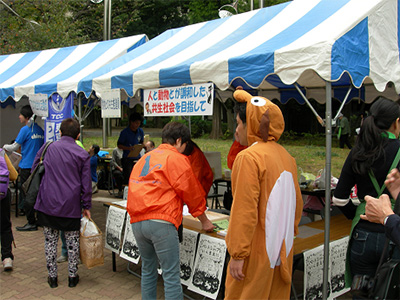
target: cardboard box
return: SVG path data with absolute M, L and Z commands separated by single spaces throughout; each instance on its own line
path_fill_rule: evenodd
M 194 218 L 193 216 L 189 215 L 185 216 L 183 216 L 183 225 L 186 226 L 200 230 L 202 229 L 202 225 L 198 218 Z M 210 221 L 213 222 L 220 220 L 227 219 L 229 220 L 229 216 L 227 215 L 214 212 L 210 211 L 207 211 L 206 214 Z
M 203 152 L 213 172 L 214 178 L 213 177 L 214 181 L 216 179 L 222 178 L 222 174 L 221 157 L 221 152 L 209 152 L 205 151 Z

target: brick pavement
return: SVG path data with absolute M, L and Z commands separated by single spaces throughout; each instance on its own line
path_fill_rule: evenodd
M 47 272 L 44 251 L 44 241 L 43 230 L 40 226 L 38 231 L 28 232 L 20 232 L 15 229 L 16 226 L 22 226 L 27 222 L 25 217 L 15 217 L 15 211 L 12 211 L 13 232 L 16 245 L 13 251 L 15 257 L 13 271 L 5 273 L 1 267 L 0 280 L 0 295 L 1 300 L 14 299 L 44 299 L 48 300 L 63 299 L 141 299 L 140 288 L 140 278 L 127 273 L 127 261 L 122 259 L 117 255 L 116 260 L 117 272 L 112 272 L 112 254 L 108 249 L 104 249 L 104 265 L 93 268 L 89 270 L 83 265 L 79 265 L 80 283 L 74 288 L 68 288 L 68 276 L 67 263 L 58 264 L 58 278 L 59 283 L 58 288 L 52 289 L 47 285 Z M 116 198 L 110 198 L 108 191 L 101 191 L 93 197 L 92 217 L 102 231 L 105 232 L 106 210 L 102 201 L 116 201 Z M 159 279 L 158 288 L 159 299 L 163 299 L 162 279 Z M 138 266 L 131 264 L 131 268 L 138 270 Z M 61 242 L 59 242 L 59 254 L 60 252 Z
M 47 272 L 44 251 L 44 241 L 43 230 L 40 226 L 38 231 L 30 232 L 20 232 L 15 229 L 16 226 L 22 226 L 27 222 L 25 217 L 15 217 L 15 205 L 12 205 L 12 225 L 16 246 L 13 250 L 14 256 L 14 269 L 10 272 L 4 272 L 2 268 L 0 274 L 0 300 L 25 299 L 31 300 L 40 299 L 46 300 L 63 299 L 97 299 L 101 300 L 114 299 L 141 299 L 139 278 L 127 272 L 127 261 L 116 255 L 116 272 L 112 272 L 112 254 L 110 250 L 104 248 L 104 265 L 89 270 L 83 265 L 79 265 L 80 283 L 74 288 L 68 288 L 68 276 L 67 263 L 58 264 L 58 287 L 52 290 L 47 283 Z M 102 203 L 119 200 L 110 196 L 107 191 L 100 190 L 93 198 L 91 211 L 93 219 L 102 231 L 105 232 L 106 218 L 106 209 Z M 163 281 L 159 276 L 158 285 L 158 299 L 164 299 L 163 292 Z M 294 279 L 297 291 L 301 291 L 302 274 L 300 272 Z M 183 291 L 193 299 L 203 299 L 203 297 L 186 290 Z M 130 268 L 140 274 L 140 267 L 130 263 Z M 344 295 L 338 299 L 349 299 L 348 295 Z M 57 251 L 61 252 L 61 240 Z M 299 275 L 300 278 L 295 279 Z

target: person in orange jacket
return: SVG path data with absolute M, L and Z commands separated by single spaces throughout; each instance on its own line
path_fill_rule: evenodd
M 226 241 L 228 251 L 231 257 L 228 267 L 226 282 L 225 299 L 289 299 L 291 283 L 293 259 L 293 243 L 294 237 L 298 232 L 298 226 L 301 216 L 303 203 L 299 186 L 297 180 L 297 166 L 294 158 L 277 142 L 284 130 L 284 121 L 282 113 L 278 107 L 266 98 L 251 95 L 243 90 L 236 90 L 233 97 L 240 103 L 236 108 L 237 132 L 240 144 L 250 146 L 238 154 L 233 165 L 232 176 L 232 182 L 233 202 Z
M 194 141 L 190 140 L 187 144 L 184 154 L 188 156 L 191 165 L 194 173 L 198 179 L 202 186 L 206 195 L 208 195 L 210 189 L 213 183 L 213 172 L 209 164 L 207 159 L 202 151 Z
M 157 268 L 160 261 L 164 283 L 165 299 L 184 299 L 180 279 L 180 269 L 178 228 L 182 221 L 183 202 L 187 204 L 190 213 L 199 219 L 205 231 L 212 232 L 215 227 L 205 215 L 206 205 L 205 192 L 192 170 L 189 160 L 183 153 L 190 138 L 189 129 L 181 123 L 174 122 L 166 124 L 162 132 L 162 144 L 157 148 L 143 156 L 135 165 L 130 176 L 127 206 L 127 210 L 130 216 L 132 229 L 142 258 L 142 272 L 141 285 L 142 299 L 157 299 Z
M 232 145 L 231 146 L 227 156 L 227 164 L 228 168 L 232 170 L 234 161 L 239 152 L 247 148 L 247 146 L 241 145 L 238 140 L 238 138 L 236 132 L 235 133 L 235 139 Z

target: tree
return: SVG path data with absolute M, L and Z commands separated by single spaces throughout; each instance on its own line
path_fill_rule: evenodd
M 4 5 L 0 1 L 0 53 L 5 54 L 34 51 L 76 45 L 91 41 L 88 36 L 84 34 L 82 23 L 77 17 L 80 11 L 88 10 L 89 1 L 72 1 L 52 0 L 17 0 L 11 1 L 3 0 L 9 7 L 19 15 L 19 17 Z M 34 24 L 25 20 L 32 20 L 38 23 L 39 25 Z

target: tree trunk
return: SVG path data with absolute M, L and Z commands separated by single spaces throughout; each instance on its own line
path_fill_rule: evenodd
M 214 99 L 213 109 L 213 113 L 212 128 L 209 138 L 212 139 L 218 139 L 222 136 L 221 119 L 221 104 L 219 100 L 218 99 Z

